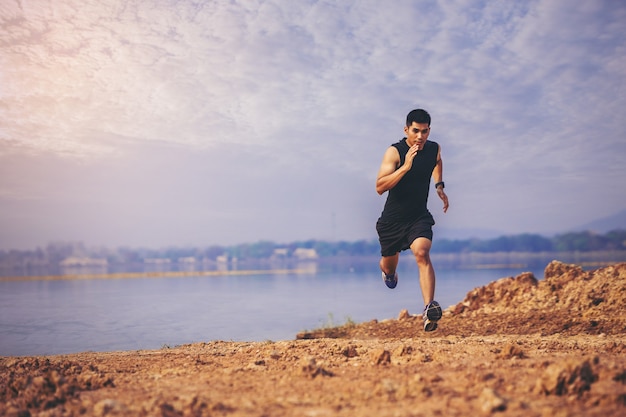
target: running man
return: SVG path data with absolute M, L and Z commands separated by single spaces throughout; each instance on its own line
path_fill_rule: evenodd
M 448 198 L 444 191 L 443 170 L 440 145 L 429 140 L 431 117 L 424 109 L 415 109 L 407 115 L 404 131 L 406 137 L 389 147 L 385 153 L 376 179 L 376 189 L 379 195 L 388 191 L 386 202 L 382 213 L 376 224 L 381 250 L 380 267 L 385 284 L 392 289 L 396 287 L 398 280 L 397 268 L 400 252 L 410 248 L 418 264 L 420 285 L 425 306 L 423 313 L 424 330 L 428 332 L 436 330 L 438 321 L 442 316 L 441 306 L 434 300 L 435 286 L 435 273 L 429 255 L 432 243 L 434 219 L 427 208 L 427 203 L 431 176 L 435 183 L 436 192 L 443 202 L 444 214 L 449 207 Z

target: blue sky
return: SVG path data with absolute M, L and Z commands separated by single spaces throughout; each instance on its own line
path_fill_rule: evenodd
M 375 239 L 374 224 L 384 203 L 373 185 L 385 148 L 402 137 L 406 112 L 421 106 L 433 116 L 431 139 L 441 144 L 450 209 L 444 216 L 440 201 L 432 194 L 429 204 L 437 222 L 435 235 L 464 237 L 480 231 L 509 234 L 530 232 L 551 235 L 626 209 L 626 2 L 547 0 L 518 2 L 463 0 L 453 1 L 287 1 L 3 0 L 0 11 L 0 248 L 34 248 L 52 241 L 82 241 L 89 245 L 157 247 L 243 243 L 266 239 L 282 242 L 311 239 Z

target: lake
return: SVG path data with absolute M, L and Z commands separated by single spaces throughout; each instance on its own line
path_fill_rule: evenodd
M 376 265 L 356 270 L 238 276 L 195 276 L 168 278 L 153 278 L 20 281 L 0 282 L 0 355 L 7 356 L 59 354 L 89 351 L 107 351 L 153 349 L 190 343 L 216 340 L 235 341 L 262 341 L 293 340 L 298 332 L 330 325 L 340 325 L 349 320 L 358 323 L 375 319 L 396 318 L 402 309 L 408 309 L 411 314 L 420 314 L 423 307 L 416 265 L 401 262 L 398 272 L 401 278 L 395 290 L 386 289 Z M 444 308 L 460 302 L 470 290 L 503 277 L 514 276 L 526 271 L 533 272 L 538 279 L 543 279 L 543 269 L 437 269 L 436 298 Z

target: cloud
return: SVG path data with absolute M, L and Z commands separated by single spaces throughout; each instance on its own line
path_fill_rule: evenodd
M 42 204 L 29 206 L 33 216 L 49 202 L 67 208 L 60 194 L 72 199 L 91 184 L 100 184 L 105 192 L 81 196 L 81 204 L 107 207 L 112 219 L 142 210 L 144 200 L 156 208 L 144 216 L 158 222 L 179 217 L 176 206 L 162 201 L 162 195 L 175 194 L 191 228 L 192 220 L 218 225 L 223 219 L 246 218 L 245 236 L 278 234 L 282 224 L 262 221 L 275 213 L 303 235 L 326 226 L 330 212 L 362 213 L 361 219 L 344 228 L 345 236 L 370 236 L 365 223 L 382 208 L 382 201 L 371 192 L 383 149 L 401 138 L 405 114 L 412 108 L 425 107 L 433 116 L 432 139 L 442 144 L 445 174 L 453 209 L 439 221 L 447 227 L 487 227 L 511 231 L 544 230 L 574 205 L 567 222 L 589 221 L 589 212 L 605 216 L 626 206 L 624 194 L 617 193 L 626 174 L 623 164 L 625 130 L 621 113 L 626 101 L 626 7 L 617 1 L 593 1 L 572 7 L 569 1 L 541 0 L 520 3 L 471 0 L 379 3 L 374 1 L 342 2 L 269 0 L 261 3 L 181 0 L 168 2 L 116 1 L 14 1 L 0 4 L 0 94 L 0 157 L 23 174 L 22 180 L 5 168 L 0 184 L 5 220 L 9 223 L 15 206 L 37 199 Z M 211 199 L 180 191 L 202 176 L 223 198 Z M 102 180 L 95 167 L 107 172 L 107 165 L 117 170 L 110 182 Z M 544 210 L 546 220 L 541 225 L 528 213 Z M 60 181 L 61 187 L 50 188 L 50 181 Z M 132 196 L 141 189 L 142 201 Z M 588 190 L 581 204 L 581 189 Z

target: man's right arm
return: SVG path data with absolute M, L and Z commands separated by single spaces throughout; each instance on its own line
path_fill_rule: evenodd
M 377 177 L 376 186 L 376 192 L 380 195 L 394 187 L 408 171 L 411 168 L 405 163 L 402 167 L 398 168 L 400 157 L 398 151 L 395 147 L 391 146 L 387 150 L 384 155 Z

